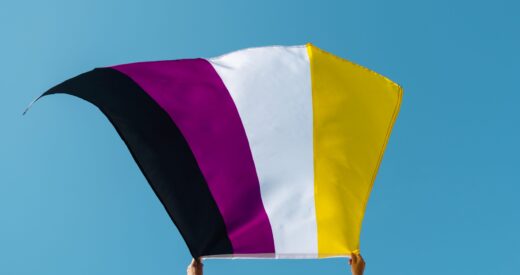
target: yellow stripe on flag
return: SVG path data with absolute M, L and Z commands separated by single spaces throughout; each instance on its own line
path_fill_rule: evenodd
M 326 52 L 308 43 L 307 48 L 310 59 L 312 88 L 315 189 L 316 216 L 318 232 L 318 252 L 320 257 L 347 255 L 359 252 L 359 238 L 366 205 L 380 162 L 401 102 L 402 88 L 390 80 L 372 71 Z

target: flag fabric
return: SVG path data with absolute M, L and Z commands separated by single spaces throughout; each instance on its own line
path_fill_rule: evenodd
M 94 69 L 57 85 L 42 95 L 65 93 L 79 97 L 97 106 L 107 117 L 126 144 L 136 162 L 178 229 L 194 257 L 247 258 L 315 258 L 348 256 L 359 251 L 361 225 L 370 192 L 401 102 L 402 90 L 397 84 L 374 72 L 324 51 L 311 44 L 299 46 L 274 46 L 244 49 L 217 57 L 134 63 Z

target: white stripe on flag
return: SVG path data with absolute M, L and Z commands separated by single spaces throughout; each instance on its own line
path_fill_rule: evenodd
M 312 97 L 309 60 L 306 47 L 302 46 L 285 47 L 276 46 L 242 50 L 214 58 L 209 60 L 227 87 L 237 107 L 248 138 L 260 183 L 262 199 L 272 227 L 277 257 L 298 257 L 298 255 L 318 255 L 317 230 L 314 195 Z

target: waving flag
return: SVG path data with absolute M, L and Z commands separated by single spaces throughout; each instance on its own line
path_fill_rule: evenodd
M 359 237 L 366 204 L 394 122 L 399 109 L 402 93 L 399 86 L 381 75 L 308 44 L 301 46 L 277 46 L 246 49 L 208 59 L 191 59 L 135 63 L 94 69 L 57 85 L 43 95 L 65 93 L 79 97 L 95 105 L 106 115 L 128 147 L 133 157 L 180 232 L 193 257 L 306 258 L 345 256 L 359 252 Z

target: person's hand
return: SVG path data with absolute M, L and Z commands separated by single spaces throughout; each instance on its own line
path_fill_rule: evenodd
M 203 265 L 201 259 L 192 259 L 191 263 L 190 264 L 187 269 L 187 275 L 203 275 Z
M 363 275 L 363 274 L 365 267 L 365 262 L 360 254 L 352 254 L 349 263 L 351 266 L 351 271 L 353 275 Z

